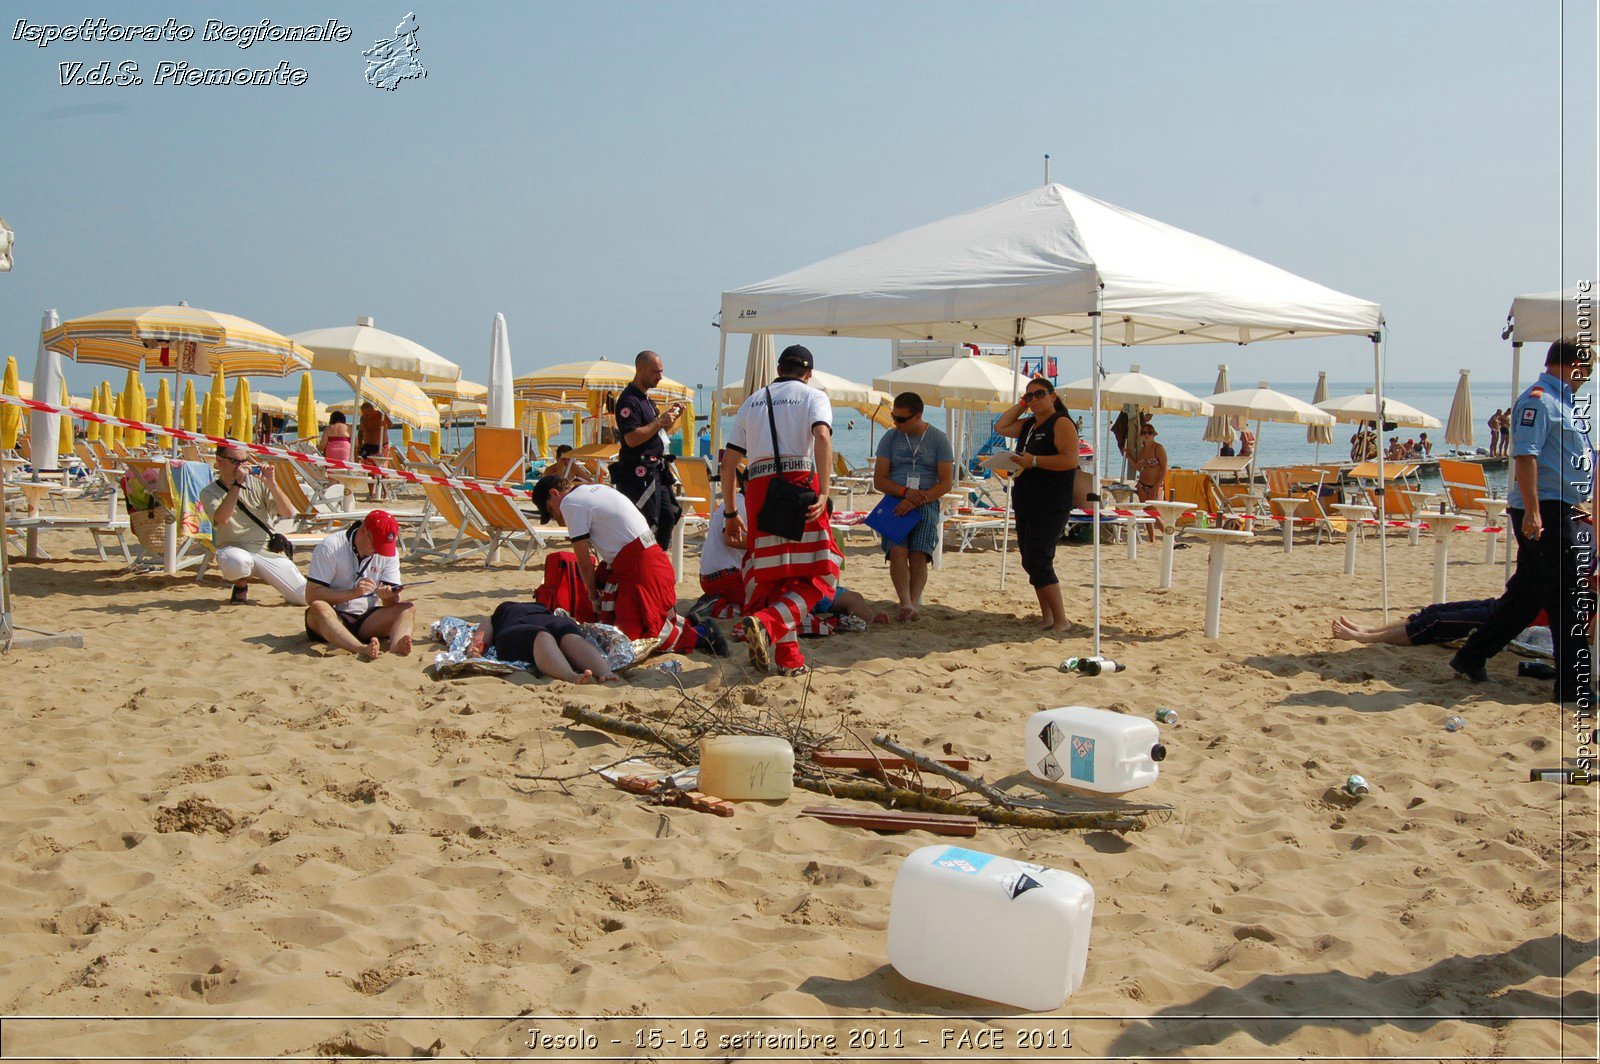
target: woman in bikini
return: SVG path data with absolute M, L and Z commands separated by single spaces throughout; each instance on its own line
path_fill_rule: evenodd
M 1147 423 L 1142 425 L 1135 461 L 1136 479 L 1135 489 L 1139 502 L 1160 501 L 1163 497 L 1169 462 L 1164 446 L 1156 441 L 1157 431 L 1153 425 Z M 1147 529 L 1153 543 L 1156 534 L 1155 527 Z

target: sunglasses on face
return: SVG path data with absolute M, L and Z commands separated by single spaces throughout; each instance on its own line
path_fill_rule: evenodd
M 905 424 L 914 419 L 916 415 L 907 415 L 891 414 L 892 420 L 896 425 Z
M 1035 400 L 1041 397 L 1047 396 L 1051 393 L 1041 390 L 1035 391 L 1026 391 L 1023 397 L 1029 401 Z

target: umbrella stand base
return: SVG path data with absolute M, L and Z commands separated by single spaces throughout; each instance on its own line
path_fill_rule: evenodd
M 82 634 L 76 632 L 64 633 L 52 633 L 15 626 L 10 631 L 10 637 L 0 644 L 0 650 L 6 652 L 62 648 L 75 649 L 82 649 L 84 645 Z M 16 633 L 30 633 L 25 636 Z

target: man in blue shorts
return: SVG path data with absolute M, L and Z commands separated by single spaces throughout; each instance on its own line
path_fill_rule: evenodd
M 898 620 L 904 622 L 916 619 L 927 580 L 928 568 L 943 530 L 940 502 L 954 482 L 953 448 L 946 434 L 923 421 L 924 402 L 916 392 L 905 392 L 895 397 L 891 414 L 895 427 L 884 434 L 877 449 L 874 473 L 874 489 L 899 501 L 894 513 L 899 517 L 918 510 L 919 522 L 902 542 L 894 543 L 883 539 L 883 547 L 890 564 L 891 578 L 899 601 Z

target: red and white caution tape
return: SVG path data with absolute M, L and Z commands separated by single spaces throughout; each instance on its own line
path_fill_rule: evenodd
M 451 486 L 463 490 L 518 499 L 531 498 L 530 491 L 477 480 L 429 475 L 387 468 L 371 463 L 361 463 L 327 458 L 323 456 L 178 429 L 78 408 L 0 394 L 0 402 L 47 414 L 54 414 L 106 425 L 114 425 L 189 442 L 241 448 L 257 455 L 286 458 L 304 464 L 391 480 Z

